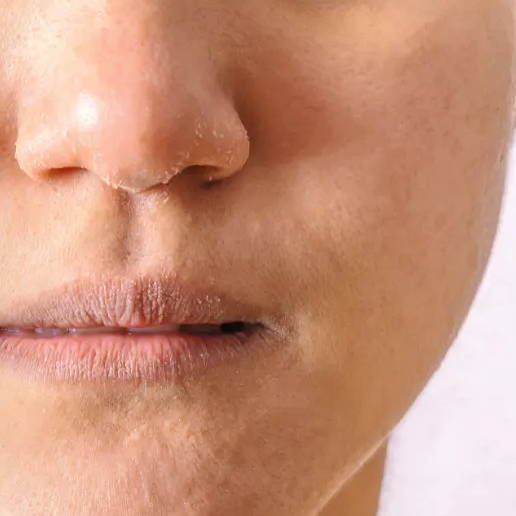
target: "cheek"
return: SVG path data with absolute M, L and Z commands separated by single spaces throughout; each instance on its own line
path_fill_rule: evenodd
M 346 410 L 342 417 L 351 419 L 357 428 L 368 429 L 363 442 L 390 429 L 424 385 L 461 325 L 483 271 L 495 231 L 504 178 L 503 158 L 509 136 L 511 85 L 510 68 L 512 41 L 500 26 L 502 10 L 477 1 L 471 9 L 461 2 L 445 9 L 429 23 L 383 11 L 384 18 L 356 18 L 355 33 L 347 34 L 348 51 L 342 37 L 309 43 L 292 55 L 278 43 L 268 96 L 277 113 L 272 125 L 257 129 L 257 142 L 267 148 L 267 159 L 290 156 L 290 164 L 275 177 L 283 202 L 270 237 L 277 241 L 287 267 L 284 273 L 300 323 L 300 351 L 306 367 L 321 378 Z M 274 91 L 293 100 L 282 106 Z M 385 25 L 395 19 L 400 22 L 396 32 Z

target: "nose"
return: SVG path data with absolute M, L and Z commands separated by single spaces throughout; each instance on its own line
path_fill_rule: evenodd
M 243 168 L 249 156 L 249 139 L 245 128 L 232 102 L 228 89 L 221 84 L 220 64 L 212 59 L 214 41 L 207 41 L 208 36 L 190 34 L 179 22 L 164 21 L 162 11 L 144 8 L 153 2 L 113 2 L 120 7 L 104 15 L 102 26 L 80 20 L 81 13 L 60 18 L 60 22 L 42 24 L 40 31 L 42 44 L 38 45 L 37 55 L 27 60 L 27 74 L 36 79 L 24 81 L 29 87 L 23 88 L 18 100 L 18 131 L 15 156 L 21 169 L 33 179 L 42 180 L 58 173 L 70 173 L 75 169 L 85 169 L 95 174 L 108 185 L 134 193 L 169 182 L 171 178 L 192 166 L 201 166 L 210 180 L 227 178 Z M 57 37 L 48 31 L 60 32 Z

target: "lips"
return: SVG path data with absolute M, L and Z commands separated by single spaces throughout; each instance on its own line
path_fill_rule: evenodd
M 146 277 L 135 278 L 110 278 L 103 282 L 84 282 L 65 285 L 61 289 L 43 293 L 36 300 L 14 306 L 8 318 L 0 319 L 0 365 L 7 365 L 34 376 L 55 382 L 74 382 L 98 380 L 117 380 L 174 381 L 197 375 L 211 367 L 243 357 L 245 353 L 280 343 L 285 330 L 276 314 L 270 314 L 265 309 L 238 301 L 224 293 L 188 288 L 174 276 Z

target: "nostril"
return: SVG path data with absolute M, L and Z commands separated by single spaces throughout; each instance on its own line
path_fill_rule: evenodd
M 223 172 L 219 167 L 211 165 L 192 165 L 185 168 L 184 173 L 189 173 L 196 174 L 201 176 L 209 182 L 215 181 L 219 179 L 223 176 Z
M 39 175 L 50 176 L 60 176 L 61 174 L 65 174 L 81 172 L 81 173 L 87 171 L 87 169 L 81 167 L 65 166 L 64 167 L 60 167 L 52 168 L 44 171 Z
M 219 185 L 225 181 L 221 179 L 218 180 L 214 179 L 209 179 L 205 181 L 204 181 L 202 185 L 204 189 L 211 189 Z
M 202 173 L 202 187 L 206 189 L 210 189 L 231 181 L 234 175 L 227 175 L 224 171 L 217 167 L 202 167 L 205 169 Z
M 48 171 L 51 172 L 64 172 L 85 171 L 86 169 L 80 167 L 76 167 L 68 166 L 69 167 L 64 167 L 54 168 Z
M 62 179 L 67 179 L 72 175 L 81 174 L 88 171 L 87 169 L 79 167 L 67 166 L 65 167 L 59 167 L 44 169 L 36 171 L 33 177 L 39 181 L 51 182 L 58 181 Z

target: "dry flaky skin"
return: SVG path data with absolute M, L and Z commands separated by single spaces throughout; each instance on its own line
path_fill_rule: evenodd
M 34 515 L 325 516 L 324 504 L 382 442 L 434 371 L 466 315 L 491 250 L 504 185 L 506 152 L 512 133 L 515 77 L 513 0 L 362 0 L 322 2 L 273 0 L 180 2 L 121 0 L 2 0 L 0 14 L 0 326 L 12 316 L 13 307 L 70 283 L 109 276 L 131 278 L 164 273 L 199 279 L 248 304 L 268 308 L 271 317 L 293 321 L 292 337 L 280 352 L 250 357 L 216 368 L 184 386 L 133 386 L 129 383 L 95 386 L 53 387 L 32 382 L 0 362 L 0 514 Z M 208 176 L 226 179 L 206 188 Z M 173 170 L 189 168 L 169 181 Z

